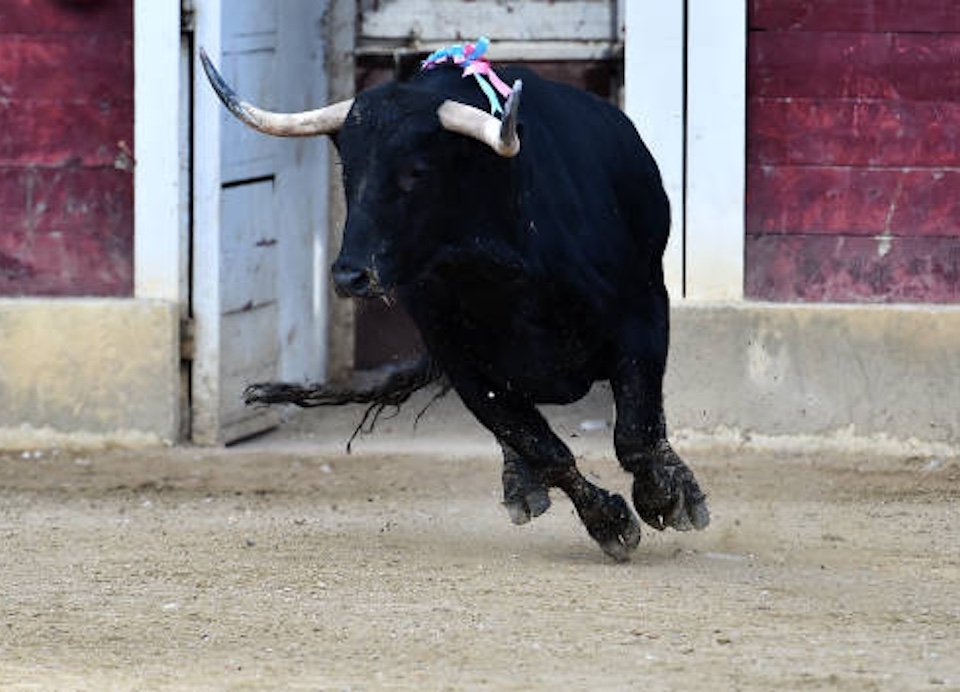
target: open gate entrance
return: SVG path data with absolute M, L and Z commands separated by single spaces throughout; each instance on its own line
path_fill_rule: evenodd
M 243 96 L 276 110 L 305 110 L 327 99 L 321 27 L 324 4 L 305 0 L 232 0 L 221 8 L 219 0 L 198 0 L 195 9 L 195 34 L 190 54 L 193 88 L 191 267 L 190 311 L 194 327 L 191 378 L 191 438 L 203 444 L 226 443 L 264 430 L 276 424 L 276 412 L 245 407 L 241 395 L 246 384 L 267 380 L 317 380 L 324 376 L 325 290 L 328 143 L 323 138 L 288 140 L 266 137 L 243 126 L 221 107 L 198 66 L 197 53 L 201 45 Z

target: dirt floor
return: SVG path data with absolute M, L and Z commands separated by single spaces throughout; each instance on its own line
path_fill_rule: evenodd
M 523 527 L 512 526 L 499 502 L 499 459 L 493 444 L 468 423 L 452 429 L 441 416 L 406 434 L 407 421 L 392 421 L 346 456 L 342 449 L 358 411 L 288 425 L 284 432 L 225 450 L 178 449 L 143 452 L 28 451 L 0 455 L 0 690 L 12 689 L 442 689 L 857 690 L 960 689 L 960 461 L 955 459 L 786 454 L 688 448 L 685 454 L 710 496 L 713 524 L 699 535 L 647 531 L 632 563 L 615 565 L 590 541 L 564 498 L 557 496 L 548 514 Z M 628 480 L 613 460 L 602 421 L 574 421 L 560 429 L 581 457 L 581 466 L 607 488 L 628 492 Z

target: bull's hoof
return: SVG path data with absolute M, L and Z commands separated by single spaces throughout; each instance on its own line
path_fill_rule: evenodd
M 505 459 L 502 476 L 504 499 L 504 504 L 513 523 L 517 525 L 522 525 L 547 511 L 551 504 L 547 488 L 521 458 Z
M 641 541 L 641 531 L 639 523 L 623 498 L 619 495 L 610 493 L 598 488 L 595 500 L 588 507 L 578 508 L 578 512 L 588 532 L 606 554 L 618 562 L 626 562 Z
M 709 524 L 710 518 L 705 495 L 701 490 L 692 472 L 667 443 L 663 443 L 651 458 L 634 466 L 633 502 L 638 514 L 644 522 L 659 530 L 669 527 L 681 531 L 704 529 Z

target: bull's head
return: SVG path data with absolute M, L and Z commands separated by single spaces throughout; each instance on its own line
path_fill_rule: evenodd
M 213 88 L 230 112 L 245 124 L 261 132 L 277 136 L 334 136 L 343 158 L 343 175 L 348 204 L 342 249 L 332 269 L 336 290 L 342 295 L 366 297 L 381 295 L 409 277 L 403 276 L 403 267 L 416 266 L 421 259 L 401 256 L 424 251 L 423 238 L 410 237 L 422 225 L 424 211 L 450 205 L 451 172 L 456 170 L 451 151 L 430 145 L 440 132 L 452 132 L 483 143 L 501 157 L 511 158 L 519 152 L 520 144 L 517 132 L 517 115 L 522 85 L 518 79 L 507 102 L 502 120 L 477 108 L 450 100 L 444 100 L 394 84 L 380 88 L 393 93 L 372 92 L 314 110 L 296 113 L 268 112 L 240 99 L 214 67 L 202 48 L 200 57 Z M 436 113 L 436 118 L 423 118 L 424 106 Z M 393 228 L 398 222 L 413 228 Z

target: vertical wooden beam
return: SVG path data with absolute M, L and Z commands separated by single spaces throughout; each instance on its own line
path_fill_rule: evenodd
M 220 443 L 220 392 L 221 378 L 220 291 L 221 259 L 220 236 L 221 199 L 220 104 L 214 92 L 208 85 L 199 65 L 198 48 L 203 47 L 215 62 L 221 63 L 221 0 L 195 0 L 195 35 L 193 95 L 194 100 L 193 129 L 194 166 L 193 171 L 193 242 L 194 248 L 192 305 L 195 318 L 195 352 L 192 375 L 192 436 L 195 443 L 212 445 Z
M 355 347 L 355 309 L 353 301 L 338 298 L 333 291 L 329 275 L 329 267 L 339 251 L 342 239 L 341 235 L 346 213 L 338 159 L 332 153 L 330 165 L 329 207 L 326 264 L 323 277 L 328 311 L 328 338 L 325 376 L 327 380 L 343 379 L 353 370 Z M 328 76 L 329 102 L 353 97 L 355 89 L 354 67 L 355 63 L 356 18 L 357 10 L 355 0 L 330 0 L 327 10 L 326 21 L 325 53 Z
M 136 298 L 160 299 L 175 302 L 185 309 L 187 300 L 181 280 L 181 256 L 187 241 L 180 223 L 181 184 L 179 154 L 181 131 L 179 114 L 180 90 L 189 86 L 181 85 L 180 64 L 180 3 L 134 0 L 134 133 L 136 165 L 134 171 L 134 291 Z
M 688 0 L 687 138 L 686 243 L 685 243 L 686 297 L 701 300 L 740 300 L 743 296 L 744 258 L 745 151 L 746 117 L 746 0 Z
M 684 179 L 684 100 L 684 57 L 685 47 L 684 24 L 684 1 L 672 0 L 668 2 L 625 2 L 625 110 L 657 160 L 672 209 L 672 234 L 663 260 L 667 287 L 674 299 L 683 297 Z

